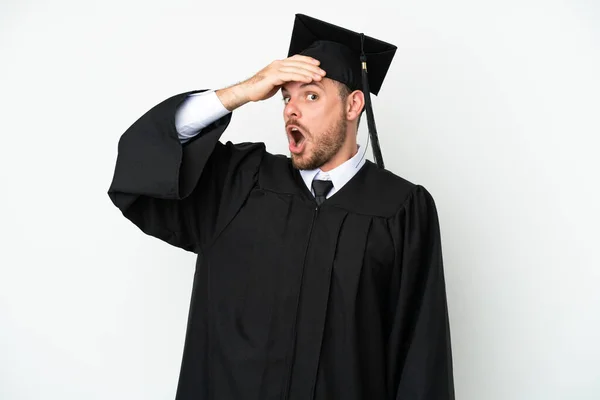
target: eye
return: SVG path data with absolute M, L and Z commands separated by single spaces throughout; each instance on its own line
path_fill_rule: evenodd
M 307 95 L 307 99 L 311 101 L 315 101 L 319 98 L 318 97 L 316 94 L 312 93 L 311 93 Z
M 284 104 L 287 104 L 288 103 L 290 99 L 289 96 L 285 96 L 284 98 L 283 96 L 282 102 L 283 100 Z

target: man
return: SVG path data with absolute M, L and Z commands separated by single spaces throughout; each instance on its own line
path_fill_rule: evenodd
M 175 96 L 154 107 L 131 126 L 121 138 L 115 173 L 109 193 L 114 204 L 144 232 L 198 255 L 177 399 L 345 399 L 368 399 L 445 400 L 454 398 L 450 340 L 437 212 L 431 195 L 424 189 L 382 168 L 368 92 L 378 93 L 396 47 L 303 15 L 297 15 L 288 59 L 271 63 L 246 82 L 214 92 L 198 91 Z M 230 121 L 231 111 L 247 103 L 269 98 L 280 90 L 284 100 L 284 117 L 291 158 L 269 154 L 262 143 L 223 144 L 218 141 Z M 358 122 L 365 105 L 377 165 L 364 159 L 364 150 L 356 145 Z

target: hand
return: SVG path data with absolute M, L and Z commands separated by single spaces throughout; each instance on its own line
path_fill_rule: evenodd
M 318 67 L 319 61 L 310 57 L 299 55 L 295 55 L 283 60 L 276 60 L 261 70 L 249 79 L 239 84 L 226 89 L 218 90 L 216 93 L 223 104 L 227 109 L 231 111 L 250 101 L 259 101 L 267 99 L 275 95 L 282 85 L 288 82 L 296 81 L 309 83 L 313 81 L 320 81 L 325 75 L 325 71 Z
M 242 84 L 245 90 L 245 94 L 250 101 L 256 101 L 265 100 L 273 96 L 283 84 L 293 81 L 304 82 L 309 83 L 313 81 L 320 81 L 325 75 L 325 71 L 318 67 L 319 61 L 311 57 L 295 55 L 291 57 L 283 60 L 276 60 L 264 68 L 251 78 Z

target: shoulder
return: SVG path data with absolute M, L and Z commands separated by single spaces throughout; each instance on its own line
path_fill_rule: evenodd
M 228 163 L 242 167 L 252 166 L 253 169 L 257 168 L 266 153 L 266 147 L 264 143 L 258 142 L 251 142 L 233 143 L 229 141 L 223 144 L 219 144 L 211 156 L 219 161 L 227 160 Z
M 267 151 L 265 143 L 261 142 L 247 142 L 237 143 L 227 142 L 221 146 L 220 154 L 215 154 L 214 157 L 219 160 L 225 156 L 231 160 L 237 160 L 236 164 L 244 166 L 246 170 L 250 166 L 252 170 L 257 172 L 257 181 L 259 187 L 263 189 L 284 194 L 298 194 L 299 192 L 293 166 L 289 157 L 277 154 L 273 154 Z
M 299 188 L 298 173 L 293 166 L 290 158 L 284 155 L 266 152 L 264 157 L 262 158 L 259 175 L 259 186 L 264 189 L 284 194 L 298 195 L 301 191 Z
M 398 175 L 386 169 L 379 168 L 374 164 L 370 162 L 364 167 L 368 168 L 365 175 L 365 179 L 362 180 L 363 192 L 365 197 L 364 204 L 368 210 L 364 210 L 370 214 L 375 214 L 384 217 L 390 217 L 394 216 L 412 202 L 419 201 L 433 201 L 432 197 L 425 187 L 406 178 Z
M 402 203 L 415 189 L 419 185 L 388 170 L 379 168 L 371 163 L 370 166 L 369 176 L 367 181 L 370 186 L 380 194 L 384 194 L 391 200 L 396 203 Z

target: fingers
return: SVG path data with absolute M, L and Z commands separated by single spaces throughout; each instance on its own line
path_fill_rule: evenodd
M 319 73 L 306 69 L 302 67 L 284 66 L 281 66 L 279 70 L 280 72 L 296 74 L 297 75 L 303 75 L 310 78 L 312 80 L 316 80 L 318 81 L 322 79 L 323 75 Z
M 296 55 L 280 61 L 278 66 L 278 70 L 282 75 L 278 77 L 284 81 L 301 81 L 303 82 L 320 81 L 326 74 L 326 72 L 317 66 L 321 63 L 317 60 L 306 56 Z
M 286 59 L 274 61 L 262 70 L 257 73 L 251 87 L 251 92 L 248 97 L 252 100 L 256 99 L 261 100 L 271 96 L 273 88 L 276 88 L 288 82 L 301 82 L 310 83 L 314 81 L 319 81 L 327 74 L 324 70 L 319 68 L 320 62 L 313 58 L 299 55 L 295 55 Z
M 279 72 L 277 86 L 279 86 L 287 82 L 304 82 L 309 83 L 314 80 L 309 73 L 309 75 L 300 73 L 286 72 Z
M 301 61 L 318 66 L 320 63 L 320 61 L 311 57 L 300 55 L 297 54 L 284 60 L 284 61 L 289 60 L 294 60 Z
M 281 65 L 281 68 L 290 68 L 301 69 L 310 73 L 313 75 L 317 75 L 321 77 L 325 76 L 326 72 L 322 69 L 314 65 L 308 63 L 288 60 L 284 60 Z

